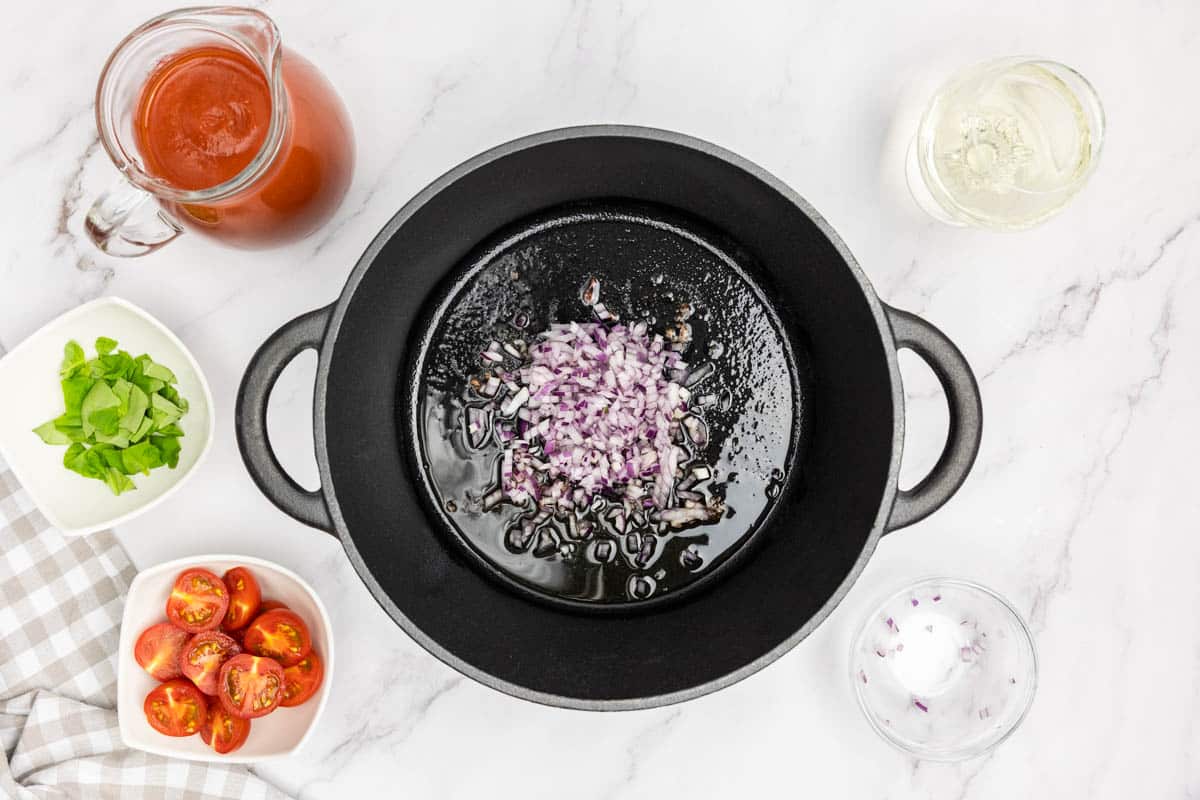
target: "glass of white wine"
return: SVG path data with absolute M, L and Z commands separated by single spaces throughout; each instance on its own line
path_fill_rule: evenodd
M 1012 57 L 972 66 L 953 76 L 931 99 L 909 148 L 906 166 L 908 186 L 917 204 L 935 218 L 950 224 L 1018 231 L 1038 224 L 1058 212 L 1080 190 L 1097 165 L 1105 130 L 1104 112 L 1093 86 L 1075 70 L 1053 61 L 1030 57 Z

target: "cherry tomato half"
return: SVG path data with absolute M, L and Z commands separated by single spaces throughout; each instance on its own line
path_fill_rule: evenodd
M 216 628 L 223 619 L 229 604 L 229 593 L 222 580 L 210 571 L 198 567 L 183 571 L 176 580 L 167 602 L 166 610 L 169 621 L 189 633 L 196 633 Z
M 273 711 L 279 704 L 283 696 L 284 669 L 273 659 L 244 653 L 227 660 L 221 670 L 219 678 L 218 698 L 227 711 L 234 716 L 244 719 L 261 717 Z
M 209 703 L 206 723 L 200 730 L 201 740 L 219 754 L 228 754 L 240 748 L 248 737 L 251 727 L 250 720 L 237 717 L 229 713 L 217 699 L 213 698 Z
M 228 608 L 222 623 L 223 628 L 235 630 L 242 628 L 249 624 L 258 612 L 261 602 L 261 592 L 257 581 L 246 567 L 235 567 L 224 574 L 223 581 L 229 592 L 230 598 Z
M 181 677 L 183 673 L 180 667 L 179 660 L 183 648 L 189 637 L 188 633 L 169 623 L 158 623 L 144 630 L 138 638 L 134 647 L 134 655 L 138 664 L 156 680 L 165 681 Z
M 144 702 L 144 712 L 150 725 L 158 731 L 168 736 L 179 737 L 192 735 L 201 730 L 207 719 L 207 699 L 190 681 L 181 678 L 168 681 L 157 686 L 148 694 Z
M 308 654 L 297 663 L 284 669 L 284 684 L 282 706 L 289 707 L 297 706 L 305 702 L 313 696 L 322 683 L 323 677 L 323 663 L 315 650 L 310 650 Z
M 242 652 L 240 645 L 231 637 L 218 631 L 205 631 L 191 637 L 184 646 L 178 662 L 183 675 L 191 680 L 204 694 L 212 696 L 217 694 L 217 685 L 221 666 L 230 658 Z
M 308 629 L 298 615 L 288 609 L 276 609 L 261 615 L 255 619 L 247 629 L 244 638 L 245 649 L 249 652 L 261 656 L 273 658 L 285 667 L 298 663 L 311 650 L 311 639 Z
M 238 646 L 244 650 L 243 641 L 245 630 L 244 628 L 238 629 L 229 629 L 222 625 L 217 630 L 233 639 L 238 645 Z
M 287 610 L 287 608 L 283 603 L 273 600 L 263 600 L 260 604 L 257 612 L 255 618 L 269 611 L 279 609 Z M 244 651 L 246 650 L 244 643 L 244 637 L 249 625 L 238 629 L 228 629 L 222 626 L 221 630 L 229 635 L 237 641 Z

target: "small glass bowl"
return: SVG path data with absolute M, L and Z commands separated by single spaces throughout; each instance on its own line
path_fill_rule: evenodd
M 854 639 L 849 662 L 852 683 L 862 711 L 877 733 L 894 746 L 924 760 L 957 761 L 982 755 L 1010 736 L 1030 708 L 1037 684 L 1037 662 L 1032 637 L 1022 618 L 1006 600 L 983 586 L 952 578 L 927 578 L 891 594 L 868 615 Z

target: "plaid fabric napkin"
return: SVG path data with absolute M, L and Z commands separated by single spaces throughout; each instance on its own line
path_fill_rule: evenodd
M 115 709 L 118 635 L 125 595 L 136 570 L 111 532 L 66 539 L 41 516 L 0 459 L 0 741 L 5 759 L 0 762 L 0 797 L 27 800 L 46 798 L 267 798 L 284 800 L 286 796 L 242 767 L 174 760 L 126 748 L 120 737 Z

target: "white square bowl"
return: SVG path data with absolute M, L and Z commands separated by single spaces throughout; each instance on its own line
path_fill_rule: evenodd
M 120 524 L 158 505 L 180 487 L 207 454 L 213 438 L 212 394 L 197 362 L 181 341 L 153 316 L 121 298 L 104 297 L 71 310 L 42 327 L 0 360 L 0 387 L 3 391 L 3 412 L 0 416 L 0 455 L 47 520 L 67 536 L 78 536 Z M 92 358 L 95 339 L 102 335 L 117 340 L 120 348 L 135 354 L 146 353 L 176 374 L 178 392 L 189 402 L 189 410 L 178 423 L 184 432 L 179 463 L 175 469 L 161 468 L 132 478 L 137 488 L 115 497 L 103 481 L 83 477 L 62 466 L 66 447 L 46 445 L 32 429 L 64 412 L 59 375 L 65 344 L 74 338 Z
M 284 567 L 262 559 L 246 556 L 220 554 L 185 557 L 140 571 L 131 584 L 122 618 L 118 660 L 118 704 L 119 729 L 126 746 L 168 757 L 223 763 L 250 763 L 294 753 L 304 745 L 324 709 L 334 672 L 333 639 L 328 615 L 316 592 L 300 577 Z M 230 754 L 217 754 L 196 735 L 185 737 L 168 737 L 154 730 L 147 722 L 143 708 L 146 695 L 159 683 L 141 668 L 134 657 L 134 646 L 140 633 L 152 624 L 166 621 L 165 606 L 175 580 L 183 570 L 199 566 L 220 575 L 237 566 L 247 567 L 259 582 L 263 598 L 279 601 L 299 615 L 309 628 L 313 644 L 324 665 L 323 681 L 314 696 L 298 707 L 280 707 L 266 716 L 251 720 L 251 732 L 242 747 Z

